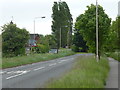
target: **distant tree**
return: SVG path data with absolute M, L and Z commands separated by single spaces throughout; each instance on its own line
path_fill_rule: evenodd
M 60 47 L 60 37 L 61 39 L 61 46 L 64 47 L 67 45 L 70 47 L 71 45 L 72 38 L 71 40 L 72 34 L 72 24 L 73 20 L 72 19 L 72 14 L 71 16 L 69 8 L 66 2 L 57 2 L 59 3 L 55 2 L 54 3 L 54 4 L 52 8 L 53 12 L 52 17 L 53 21 L 52 22 L 52 27 L 51 25 L 52 29 L 52 32 L 56 39 L 57 44 L 58 42 L 58 47 Z M 61 34 L 61 38 L 60 36 Z
M 82 36 L 79 31 L 80 30 L 75 30 L 74 36 L 73 39 L 73 45 L 75 45 L 77 49 L 77 50 L 75 51 L 80 52 L 78 51 L 87 52 L 88 48 L 88 46 L 86 46 L 86 41 L 84 41 Z
M 117 43 L 118 47 L 118 48 L 120 52 L 120 15 L 117 20 L 118 24 L 117 27 L 118 25 L 118 31 L 117 29 L 118 35 L 118 45 Z
M 79 30 L 79 31 L 83 37 L 83 38 L 86 42 L 87 46 L 89 47 L 89 51 L 95 53 L 96 49 L 96 6 L 92 4 L 90 5 L 92 6 L 87 6 L 88 9 L 86 10 L 84 14 L 81 14 L 78 18 L 80 19 L 76 22 L 76 26 L 75 28 Z M 100 55 L 103 50 L 103 48 L 107 41 L 105 40 L 108 38 L 108 34 L 110 27 L 111 20 L 108 16 L 103 9 L 103 7 L 99 5 L 98 8 L 98 15 L 99 13 L 98 18 L 99 18 L 98 20 L 99 28 L 98 26 L 99 32 L 99 57 Z
M 39 40 L 40 44 L 41 44 L 49 46 L 49 48 L 57 48 L 57 45 L 56 40 L 54 36 L 55 35 L 48 35 L 42 36 L 44 35 L 39 35 L 40 37 L 40 42 Z
M 57 48 L 57 45 L 55 37 L 52 35 L 46 35 L 45 37 L 45 41 L 49 46 L 51 48 Z
M 111 27 L 110 28 L 109 35 L 105 49 L 107 51 L 113 51 L 111 52 L 118 50 L 119 49 L 120 51 L 120 17 L 117 17 L 115 21 L 113 21 Z
M 25 54 L 25 46 L 28 42 L 29 36 L 29 32 L 25 29 L 21 29 L 16 26 L 17 25 L 12 23 L 14 22 L 9 23 L 11 24 L 5 24 L 2 28 L 2 32 L 3 30 L 2 35 L 2 48 L 3 56 L 9 57 L 14 56 L 22 55 Z

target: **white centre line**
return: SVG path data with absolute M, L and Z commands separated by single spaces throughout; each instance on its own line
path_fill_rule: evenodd
M 55 63 L 51 64 L 48 66 L 53 66 L 57 64 Z
M 7 80 L 18 76 L 25 74 L 31 71 L 29 70 L 27 71 L 25 71 L 20 74 L 19 74 L 13 76 L 9 76 L 11 77 L 6 78 Z
M 62 61 L 61 61 L 57 63 L 62 63 Z
M 39 68 L 33 70 L 36 71 L 44 68 L 46 67 L 41 67 Z

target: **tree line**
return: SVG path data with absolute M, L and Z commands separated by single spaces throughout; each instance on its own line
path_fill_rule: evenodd
M 38 45 L 37 49 L 36 47 L 37 53 L 46 52 L 47 52 L 52 48 L 65 48 L 66 46 L 76 52 L 89 52 L 96 53 L 96 6 L 93 4 L 87 6 L 87 10 L 85 10 L 85 13 L 81 14 L 77 17 L 74 26 L 74 30 L 73 27 L 73 20 L 72 15 L 70 12 L 70 10 L 66 2 L 62 1 L 58 1 L 60 2 L 54 2 L 52 9 L 53 13 L 52 14 L 52 23 L 51 27 L 52 33 L 51 35 L 42 36 L 44 35 L 39 35 L 40 39 L 37 43 Z M 106 13 L 103 7 L 99 5 L 98 6 L 98 20 L 99 40 L 99 55 L 100 55 L 105 52 L 113 52 L 120 49 L 119 44 L 120 46 L 120 17 L 118 16 L 115 21 L 112 21 L 111 19 Z M 29 32 L 25 29 L 21 29 L 11 22 L 10 24 L 5 24 L 2 28 L 3 32 L 2 33 L 2 45 L 3 57 L 4 55 L 11 56 L 16 56 L 20 54 L 22 55 L 25 54 L 25 46 L 28 41 L 29 37 Z

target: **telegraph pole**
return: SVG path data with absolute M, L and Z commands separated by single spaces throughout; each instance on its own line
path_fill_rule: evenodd
M 62 41 L 61 40 L 62 40 L 61 35 L 62 32 L 61 27 L 61 23 L 60 25 L 60 49 L 62 46 L 61 45 Z M 58 1 L 61 3 L 61 0 Z M 60 9 L 59 8 L 59 10 L 60 10 Z
M 99 53 L 98 50 L 99 52 L 98 43 L 99 43 L 98 40 L 98 0 L 96 0 L 96 59 L 98 63 L 99 59 Z

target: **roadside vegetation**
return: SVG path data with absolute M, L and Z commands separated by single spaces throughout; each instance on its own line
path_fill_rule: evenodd
M 2 61 L 2 68 L 7 68 L 19 66 L 27 64 L 35 63 L 38 62 L 50 60 L 62 57 L 71 55 L 76 54 L 74 52 L 66 49 L 62 50 L 61 49 L 58 53 L 58 54 L 49 53 L 39 54 L 31 54 L 27 56 L 20 56 L 8 58 L 3 58 Z
M 116 61 L 117 59 L 120 63 L 120 52 L 110 52 L 106 53 L 107 56 L 115 59 Z
M 101 57 L 101 60 L 98 62 L 96 62 L 95 58 L 93 56 L 89 56 L 83 57 L 85 56 L 81 56 L 77 58 L 77 62 L 75 64 L 73 68 L 70 72 L 67 73 L 62 77 L 57 80 L 51 81 L 51 83 L 47 85 L 47 88 L 104 88 L 104 87 L 106 83 L 106 79 L 108 75 L 109 70 L 110 68 L 109 69 L 109 64 L 107 58 Z

